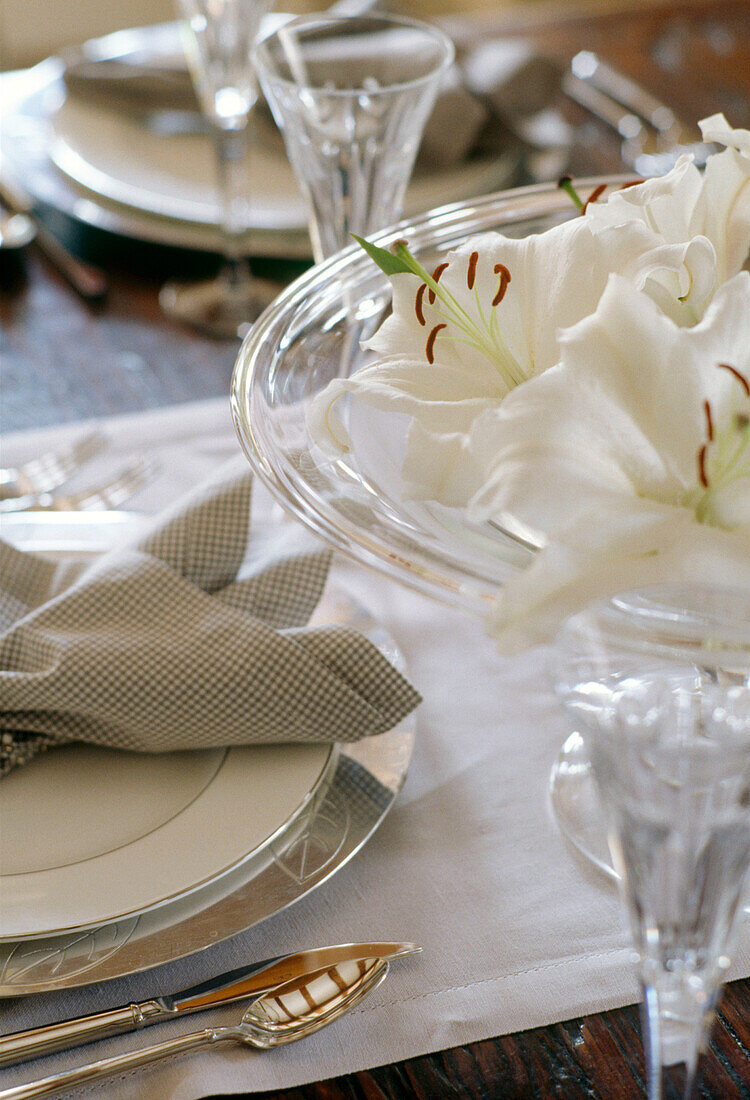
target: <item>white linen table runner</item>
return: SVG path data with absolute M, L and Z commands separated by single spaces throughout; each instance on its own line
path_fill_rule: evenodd
M 498 658 L 481 625 L 356 565 L 339 563 L 335 575 L 386 627 L 406 656 L 409 678 L 425 699 L 418 713 L 418 740 L 405 788 L 379 830 L 351 863 L 309 897 L 246 933 L 189 959 L 107 985 L 3 1002 L 0 1029 L 7 1032 L 168 992 L 252 960 L 327 943 L 372 939 L 417 940 L 424 954 L 394 965 L 386 982 L 350 1014 L 316 1036 L 266 1054 L 230 1047 L 185 1056 L 74 1092 L 76 1097 L 128 1100 L 196 1100 L 207 1095 L 289 1087 L 626 1004 L 638 998 L 624 920 L 614 886 L 570 850 L 556 829 L 547 801 L 548 773 L 567 731 L 548 676 L 549 652 L 537 650 L 511 660 Z M 160 465 L 161 475 L 127 506 L 152 512 L 238 451 L 226 399 L 101 422 L 112 443 L 106 455 L 115 469 L 144 442 Z M 213 1024 L 233 1022 L 242 1014 L 237 1005 L 38 1060 L 0 1073 L 1 1088 Z M 83 434 L 83 424 L 6 437 L 3 461 L 8 466 Z M 750 975 L 750 933 L 744 917 L 731 978 Z M 254 503 L 268 514 L 275 508 L 258 484 Z

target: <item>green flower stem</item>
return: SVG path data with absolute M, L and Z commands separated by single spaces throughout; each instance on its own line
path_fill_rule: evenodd
M 570 177 L 564 175 L 558 182 L 558 187 L 566 193 L 571 199 L 579 211 L 583 211 L 585 204 L 578 194 Z

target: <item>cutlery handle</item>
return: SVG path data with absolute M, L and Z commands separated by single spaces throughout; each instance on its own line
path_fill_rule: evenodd
M 65 247 L 40 220 L 33 211 L 31 200 L 15 182 L 3 177 L 0 181 L 0 202 L 13 212 L 23 213 L 32 219 L 36 230 L 34 242 L 39 249 L 63 276 L 78 294 L 86 300 L 100 300 L 107 292 L 107 281 L 104 272 L 98 268 L 79 259 L 70 252 Z
M 230 1036 L 222 1036 L 212 1029 L 206 1029 L 157 1044 L 128 1054 L 111 1057 L 83 1066 L 0 1091 L 0 1100 L 30 1100 L 30 1098 L 57 1095 L 70 1088 L 107 1077 L 115 1073 L 124 1072 L 144 1066 L 174 1055 L 197 1049 Z
M 107 289 L 107 280 L 103 271 L 73 255 L 46 227 L 39 219 L 32 215 L 36 229 L 35 244 L 48 260 L 63 276 L 72 288 L 84 299 L 90 301 L 98 301 L 105 296 Z
M 137 1029 L 147 1024 L 174 1015 L 155 1001 L 133 1004 L 117 1009 L 18 1032 L 0 1037 L 0 1066 L 7 1066 L 56 1051 Z
M 585 50 L 578 53 L 571 62 L 571 69 L 575 76 L 590 83 L 594 87 L 619 102 L 622 106 L 648 123 L 656 130 L 666 134 L 673 130 L 677 123 L 676 116 L 672 110 L 629 77 L 615 69 L 591 51 Z
M 587 110 L 595 117 L 616 131 L 624 140 L 634 140 L 642 136 L 645 131 L 644 125 L 638 117 L 602 90 L 571 72 L 566 72 L 563 76 L 561 86 L 564 93 Z

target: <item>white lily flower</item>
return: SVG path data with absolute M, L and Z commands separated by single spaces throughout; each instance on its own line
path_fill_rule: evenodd
M 693 324 L 702 317 L 716 289 L 743 268 L 750 251 L 750 131 L 731 128 L 722 114 L 701 121 L 700 125 L 704 140 L 726 146 L 725 150 L 708 158 L 704 173 L 697 170 L 689 156 L 680 157 L 672 172 L 609 195 L 605 200 L 592 202 L 586 207 L 585 218 L 597 227 L 623 225 L 635 220 L 645 224 L 661 241 L 661 246 L 645 258 L 641 276 L 635 283 L 644 287 L 662 309 L 680 324 Z
M 625 278 L 612 276 L 596 312 L 560 336 L 561 363 L 508 396 L 501 407 L 481 415 L 473 425 L 469 446 L 475 466 L 493 469 L 470 503 L 469 516 L 480 521 L 511 515 L 539 534 L 542 547 L 531 566 L 509 582 L 502 592 L 493 629 L 505 650 L 551 638 L 564 617 L 595 599 L 639 586 L 667 581 L 714 581 L 750 587 L 750 274 L 743 272 L 719 289 L 703 320 L 691 329 L 679 328 Z
M 378 409 L 407 414 L 414 423 L 407 442 L 404 490 L 411 496 L 433 496 L 450 479 L 472 423 L 484 411 L 498 406 L 511 388 L 548 369 L 559 359 L 557 333 L 594 311 L 612 269 L 637 279 L 645 254 L 661 243 L 642 222 L 594 231 L 583 218 L 575 218 L 540 234 L 514 240 L 492 232 L 470 240 L 449 254 L 433 273 L 434 288 L 411 274 L 393 275 L 393 312 L 367 346 L 381 358 L 345 379 L 336 379 L 310 403 L 307 420 L 311 437 L 328 453 L 341 454 L 351 443 L 336 403 L 345 393 Z M 466 503 L 468 488 L 460 469 L 452 503 Z

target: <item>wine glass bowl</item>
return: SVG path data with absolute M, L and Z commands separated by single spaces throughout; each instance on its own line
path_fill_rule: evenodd
M 442 77 L 454 59 L 452 42 L 437 28 L 414 20 L 385 16 L 338 17 L 331 15 L 311 15 L 286 23 L 255 46 L 254 62 L 265 94 L 285 141 L 289 159 L 308 205 L 314 258 L 319 262 L 351 243 L 351 233 L 363 236 L 398 220 L 424 126 L 434 102 Z

